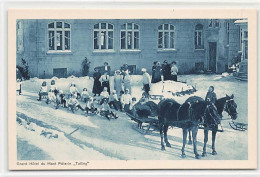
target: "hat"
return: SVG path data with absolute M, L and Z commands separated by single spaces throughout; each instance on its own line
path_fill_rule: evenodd
M 126 87 L 125 91 L 129 91 L 128 87 L 127 89 Z
M 113 90 L 112 93 L 116 93 L 116 90 Z
M 116 70 L 115 73 L 117 73 L 121 74 L 121 71 L 120 70 Z
M 164 60 L 164 63 L 168 63 L 168 61 L 166 60 Z
M 146 68 L 142 68 L 141 70 L 142 72 L 146 72 L 147 71 Z
M 58 93 L 63 94 L 63 91 L 61 90 L 58 91 L 60 92 Z

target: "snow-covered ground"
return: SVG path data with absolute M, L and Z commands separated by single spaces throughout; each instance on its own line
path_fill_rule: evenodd
M 172 147 L 165 150 L 167 151 L 161 151 L 160 136 L 158 131 L 154 131 L 146 135 L 140 133 L 137 129 L 137 123 L 133 122 L 125 113 L 120 112 L 116 113 L 121 117 L 117 119 L 108 120 L 97 115 L 87 117 L 83 112 L 79 110 L 74 114 L 66 109 L 62 108 L 56 110 L 53 105 L 48 105 L 43 101 L 37 101 L 39 89 L 43 80 L 41 79 L 33 78 L 22 83 L 22 95 L 17 96 L 17 117 L 22 120 L 21 125 L 17 122 L 18 159 L 23 160 L 110 160 L 118 159 L 121 160 L 172 160 L 181 159 L 182 135 L 181 129 L 175 128 L 168 129 L 168 137 Z M 247 98 L 247 82 L 239 81 L 228 75 L 225 74 L 221 75 L 181 75 L 177 79 L 195 87 L 199 90 L 193 94 L 204 98 L 209 86 L 213 85 L 218 98 L 224 97 L 227 93 L 229 95 L 234 94 L 234 99 L 238 106 L 237 110 L 238 114 L 237 122 L 247 123 L 248 117 L 247 107 L 248 103 Z M 211 134 L 210 134 L 207 148 L 208 156 L 201 159 L 214 160 L 246 160 L 248 157 L 248 136 L 247 131 L 236 131 L 231 128 L 228 123 L 231 119 L 222 121 L 224 132 L 218 133 L 216 143 L 216 151 L 219 153 L 215 156 L 211 155 Z M 66 93 L 69 89 L 70 83 L 74 82 L 80 91 L 85 87 L 91 92 L 93 84 L 93 79 L 88 77 L 73 78 L 68 78 L 56 79 L 56 85 L 58 89 L 62 89 Z M 140 98 L 142 93 L 141 86 L 141 76 L 133 76 L 132 80 L 133 90 L 133 96 Z M 202 154 L 203 140 L 203 130 L 199 130 L 198 135 L 198 151 Z M 186 159 L 190 159 L 194 160 L 193 146 L 187 144 L 186 149 Z M 173 98 L 181 104 L 191 95 L 175 96 Z M 26 119 L 31 121 L 30 125 L 26 125 Z M 51 79 L 45 79 L 50 86 Z M 224 119 L 228 118 L 228 114 L 224 113 Z M 41 132 L 47 132 L 46 137 Z

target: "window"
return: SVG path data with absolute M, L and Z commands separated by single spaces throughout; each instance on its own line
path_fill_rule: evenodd
M 94 50 L 113 50 L 114 48 L 114 26 L 112 24 L 106 23 L 99 23 L 94 25 L 94 44 Z
M 209 23 L 209 27 L 213 27 L 213 19 L 210 19 Z
M 175 45 L 174 47 L 175 33 L 175 27 L 173 25 L 169 24 L 163 24 L 158 27 L 158 49 L 174 49 Z
M 23 32 L 22 23 L 20 20 L 17 24 L 17 50 L 18 52 L 22 52 L 23 50 Z
M 198 23 L 195 27 L 195 40 L 194 38 L 195 45 L 195 49 L 202 49 L 204 48 L 203 41 L 203 25 L 199 24 Z
M 229 44 L 229 36 L 230 30 L 230 26 L 229 22 L 226 22 L 226 32 L 227 40 L 227 44 Z
M 210 19 L 209 22 L 209 27 L 212 28 L 219 28 L 220 27 L 220 23 L 218 19 Z
M 49 51 L 70 51 L 71 49 L 71 27 L 69 23 L 61 22 L 53 22 L 48 24 L 48 41 Z
M 218 28 L 219 26 L 219 20 L 216 19 L 215 22 L 215 27 Z
M 121 50 L 139 50 L 139 40 L 140 38 L 139 25 L 132 23 L 127 23 L 123 25 L 122 24 L 120 33 L 121 45 Z

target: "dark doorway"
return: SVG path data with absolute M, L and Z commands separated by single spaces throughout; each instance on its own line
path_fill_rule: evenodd
M 217 43 L 215 42 L 209 42 L 209 70 L 213 71 L 211 72 L 216 72 L 216 66 L 217 50 Z
M 67 76 L 67 68 L 54 68 L 53 71 L 53 76 L 55 76 L 59 78 L 66 78 Z

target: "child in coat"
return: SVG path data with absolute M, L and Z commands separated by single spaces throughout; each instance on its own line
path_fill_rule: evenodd
M 113 113 L 115 112 L 111 111 L 108 103 L 108 99 L 106 98 L 103 99 L 103 105 L 102 103 L 101 108 L 100 115 L 105 116 L 109 121 L 111 117 L 111 116 L 115 118 L 116 119 L 119 117 L 115 114 Z
M 215 104 L 215 103 L 217 99 L 216 95 L 214 91 L 214 87 L 212 86 L 210 86 L 206 95 L 205 100 L 205 101 Z
M 100 95 L 100 100 L 101 98 L 100 105 L 104 104 L 103 103 L 104 98 L 105 99 L 109 99 L 109 95 L 107 87 L 104 87 L 104 88 Z
M 96 113 L 97 115 L 98 111 L 96 107 L 95 108 L 94 99 L 91 97 L 89 97 L 88 99 L 87 97 L 85 110 L 88 115 L 89 112 L 93 113 Z
M 126 89 L 124 94 L 121 96 L 121 101 L 120 99 L 122 106 L 122 107 L 126 113 L 127 112 L 129 111 L 129 107 L 130 107 L 132 101 L 132 97 L 129 93 L 129 89 Z
M 54 91 L 55 90 L 50 89 L 48 93 L 48 98 L 47 96 L 46 104 L 48 104 L 52 102 L 56 103 L 57 99 L 56 101 L 56 97 Z
M 70 88 L 70 92 L 71 96 L 75 94 L 77 99 L 81 98 L 80 97 L 80 94 L 77 88 L 76 89 L 76 84 L 72 82 Z
M 116 110 L 118 110 L 118 100 L 119 102 L 116 92 L 116 90 L 113 90 L 109 97 L 109 103 L 108 103 L 111 109 L 112 107 Z
M 81 94 L 81 98 L 86 104 L 88 97 L 89 99 L 89 94 L 87 90 L 87 88 L 84 88 Z
M 74 114 L 75 111 L 77 107 L 78 108 L 82 110 L 83 112 L 84 110 L 79 103 L 75 94 L 73 95 L 72 96 L 69 100 L 68 102 L 68 106 Z
M 54 90 L 55 97 L 57 95 L 58 91 L 57 86 L 56 88 L 55 80 L 52 80 L 51 82 L 50 89 Z
M 66 103 L 65 95 L 62 90 L 59 90 L 58 94 L 57 95 L 57 102 L 56 109 L 58 109 L 60 104 L 64 106 L 63 107 L 67 108 Z
M 42 96 L 47 96 L 48 94 L 47 89 L 47 85 L 46 81 L 43 81 L 43 82 L 38 95 L 39 95 L 39 98 L 36 100 L 41 101 Z

